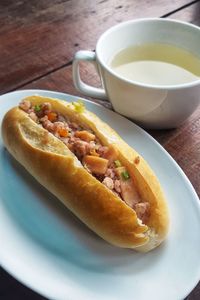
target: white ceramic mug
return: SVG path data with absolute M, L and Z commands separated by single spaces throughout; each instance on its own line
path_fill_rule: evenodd
M 141 84 L 124 78 L 115 73 L 109 65 L 110 59 L 121 50 L 135 45 L 147 43 L 166 43 L 180 47 L 200 57 L 200 27 L 175 20 L 154 18 L 152 19 L 143 19 L 133 20 L 116 25 L 105 32 L 98 40 L 95 53 L 91 51 L 78 51 L 75 55 L 73 62 L 73 79 L 76 89 L 85 95 L 97 98 L 110 100 L 113 106 L 114 110 L 127 117 L 132 119 L 144 127 L 149 128 L 173 128 L 178 126 L 192 114 L 200 103 L 200 79 L 193 82 L 182 84 L 169 86 L 165 86 Z M 88 61 L 96 64 L 101 78 L 103 88 L 101 89 L 90 86 L 81 80 L 79 70 L 79 61 Z

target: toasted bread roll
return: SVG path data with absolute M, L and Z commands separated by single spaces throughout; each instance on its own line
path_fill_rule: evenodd
M 95 115 L 87 110 L 79 103 L 68 103 L 64 101 L 38 96 L 31 96 L 22 101 L 20 105 L 8 111 L 3 120 L 2 127 L 2 134 L 5 146 L 8 150 L 26 169 L 36 180 L 50 191 L 71 211 L 90 228 L 105 240 L 114 245 L 126 248 L 132 248 L 138 251 L 148 251 L 156 247 L 165 239 L 168 229 L 168 209 L 158 180 L 145 160 L 133 149 L 124 142 L 117 133 Z

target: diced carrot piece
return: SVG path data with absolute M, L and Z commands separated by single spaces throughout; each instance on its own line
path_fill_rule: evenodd
M 47 115 L 49 121 L 54 122 L 52 121 L 56 121 L 57 117 L 57 114 L 53 112 L 49 112 Z
M 74 135 L 82 140 L 86 141 L 87 142 L 94 141 L 95 139 L 95 135 L 85 130 L 81 130 L 83 131 L 76 131 Z
M 62 128 L 58 129 L 58 134 L 62 137 L 67 137 L 68 135 L 68 130 L 65 128 Z
M 108 166 L 108 160 L 100 157 L 94 156 L 86 155 L 83 160 L 83 162 L 92 173 L 99 174 L 105 174 L 106 171 Z
M 110 164 L 118 158 L 118 151 L 114 146 L 110 145 L 108 148 L 108 149 L 103 156 L 105 159 L 108 159 Z

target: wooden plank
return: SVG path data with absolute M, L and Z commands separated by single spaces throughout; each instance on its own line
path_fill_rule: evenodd
M 125 20 L 142 17 L 157 17 L 176 9 L 191 2 L 187 0 L 157 0 L 153 1 L 143 0 L 138 1 L 128 0 L 123 2 L 120 0 L 102 0 L 96 1 L 84 0 L 71 1 L 57 0 L 47 1 L 43 0 L 39 1 L 10 1 L 4 0 L 0 2 L 0 55 L 1 59 L 0 66 L 0 93 L 4 93 L 43 75 L 48 73 L 72 60 L 73 55 L 77 49 L 83 48 L 90 49 L 94 49 L 97 40 L 101 33 L 111 26 Z
M 168 18 L 171 18 L 176 19 L 191 23 L 196 24 L 194 25 L 200 26 L 200 1 L 198 1 L 198 2 L 190 6 L 183 10 L 181 10 L 173 14 Z
M 150 134 L 159 141 L 180 166 L 190 180 L 198 195 L 200 198 L 200 171 L 199 173 L 200 167 L 200 106 L 187 121 L 180 127 L 176 129 L 165 131 L 149 131 Z

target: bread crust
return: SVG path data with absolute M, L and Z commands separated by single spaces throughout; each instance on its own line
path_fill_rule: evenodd
M 91 229 L 108 242 L 119 247 L 130 248 L 134 248 L 139 251 L 148 251 L 159 245 L 166 237 L 169 223 L 168 210 L 166 202 L 158 180 L 145 160 L 133 149 L 124 142 L 115 131 L 102 121 L 94 114 L 86 110 L 81 113 L 77 113 L 73 105 L 64 101 L 36 96 L 33 96 L 25 98 L 35 105 L 45 102 L 51 103 L 52 109 L 66 116 L 81 125 L 91 128 L 104 145 L 114 145 L 119 151 L 119 158 L 123 165 L 127 168 L 137 187 L 139 193 L 144 200 L 150 202 L 150 217 L 145 225 L 140 222 L 134 210 L 123 201 L 94 177 L 86 171 L 73 153 L 69 150 L 65 144 L 43 128 L 30 119 L 26 113 L 17 107 L 10 110 L 4 117 L 2 125 L 2 134 L 5 146 L 8 150 L 25 168 L 36 180 L 56 196 L 70 210 Z M 45 142 L 48 134 L 48 143 Z

